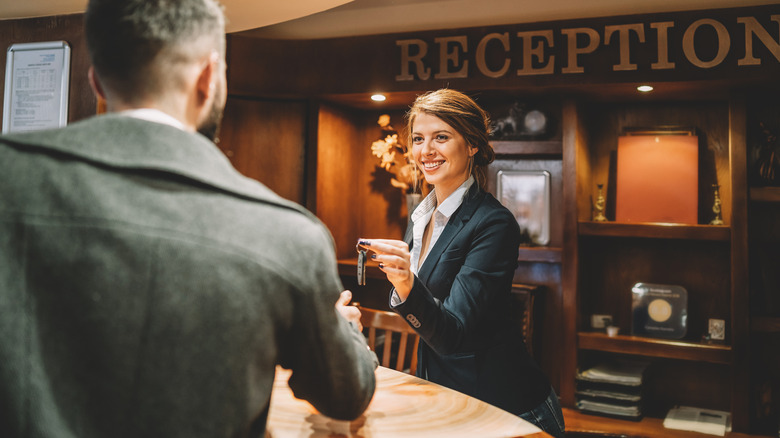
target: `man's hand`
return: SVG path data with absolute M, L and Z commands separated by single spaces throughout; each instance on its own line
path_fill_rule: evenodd
M 360 321 L 361 313 L 357 307 L 349 305 L 349 304 L 352 299 L 352 293 L 348 290 L 344 290 L 341 294 L 335 305 L 335 307 L 341 316 L 345 318 L 348 322 L 352 322 L 356 324 L 358 328 L 362 333 L 363 327 Z

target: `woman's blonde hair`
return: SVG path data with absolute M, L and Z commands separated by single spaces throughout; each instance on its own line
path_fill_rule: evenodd
M 470 165 L 470 173 L 481 188 L 485 188 L 487 180 L 487 166 L 495 159 L 495 152 L 489 143 L 490 123 L 488 114 L 468 96 L 460 92 L 449 89 L 442 89 L 419 95 L 406 115 L 408 136 L 407 144 L 412 145 L 412 129 L 416 116 L 422 112 L 439 118 L 450 126 L 463 136 L 468 146 L 478 149 L 473 156 Z

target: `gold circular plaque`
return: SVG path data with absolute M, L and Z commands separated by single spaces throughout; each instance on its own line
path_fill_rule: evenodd
M 660 299 L 656 299 L 649 303 L 648 309 L 648 313 L 651 319 L 657 322 L 665 322 L 671 317 L 672 311 L 671 305 L 666 300 Z

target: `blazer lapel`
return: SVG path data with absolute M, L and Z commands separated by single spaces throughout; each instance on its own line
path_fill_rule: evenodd
M 434 271 L 439 259 L 444 252 L 450 245 L 455 236 L 458 234 L 473 215 L 476 209 L 481 203 L 486 193 L 480 190 L 477 184 L 474 183 L 465 197 L 462 204 L 450 218 L 442 233 L 434 245 L 431 249 L 419 271 L 418 276 L 423 283 L 427 283 L 430 276 Z

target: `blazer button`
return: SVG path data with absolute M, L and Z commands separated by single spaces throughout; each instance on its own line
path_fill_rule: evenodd
M 406 318 L 414 328 L 418 328 L 422 325 L 421 324 L 417 318 L 412 314 L 408 314 L 406 317 Z

